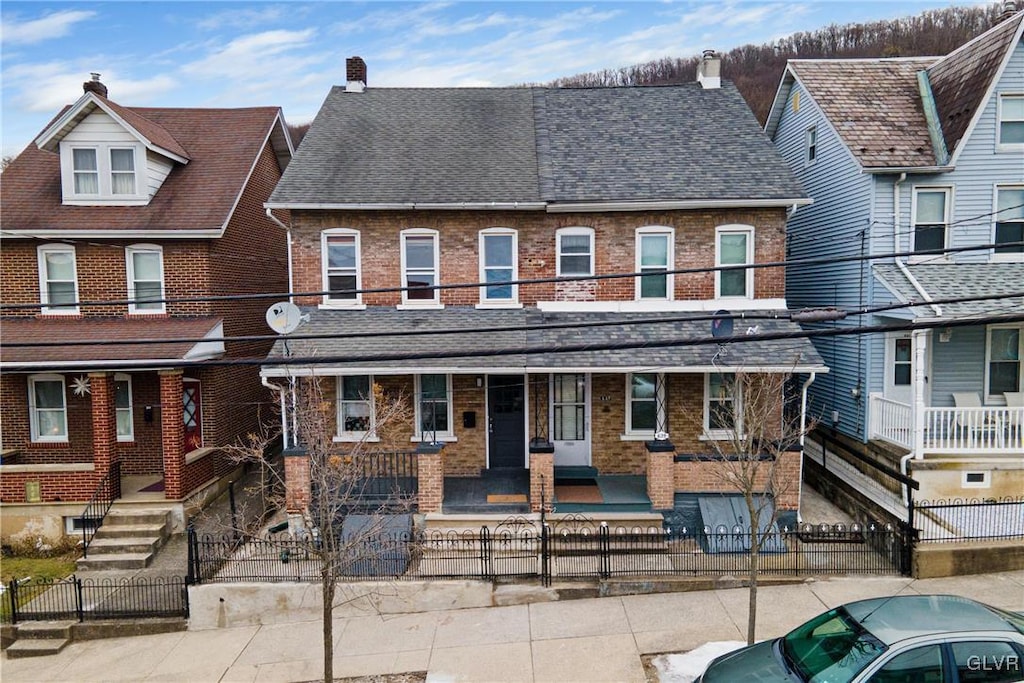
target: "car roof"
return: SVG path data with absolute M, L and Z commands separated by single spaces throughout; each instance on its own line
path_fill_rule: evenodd
M 1012 633 L 1020 633 L 1001 614 L 984 604 L 958 596 L 946 595 L 909 595 L 871 599 L 845 604 L 844 609 L 865 628 L 887 646 L 908 638 L 939 633 L 952 633 L 974 631 L 1004 631 Z

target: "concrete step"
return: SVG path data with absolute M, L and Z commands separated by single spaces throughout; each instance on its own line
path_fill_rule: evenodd
M 63 650 L 69 643 L 71 639 L 63 638 L 42 638 L 38 639 L 20 639 L 7 648 L 6 652 L 9 659 L 30 657 L 52 655 L 56 654 Z
M 115 569 L 139 569 L 147 567 L 152 559 L 152 553 L 120 553 L 91 556 L 77 560 L 77 569 L 81 571 L 91 571 Z
M 108 513 L 104 521 L 104 527 L 108 525 L 113 526 L 143 524 L 168 524 L 170 520 L 171 510 L 146 508 L 142 509 L 133 509 L 113 507 Z
M 162 537 L 166 538 L 169 534 L 167 525 L 158 523 L 128 524 L 123 523 L 112 525 L 105 523 L 96 533 L 95 538 L 114 538 L 137 537 Z
M 104 538 L 97 535 L 90 543 L 88 547 L 88 556 L 110 555 L 130 553 L 135 554 L 145 553 L 152 554 L 163 544 L 163 540 L 160 536 L 142 537 L 131 536 L 127 537 Z
M 70 639 L 72 635 L 72 629 L 76 622 L 70 621 L 44 621 L 34 622 L 31 621 L 18 624 L 16 633 L 17 639 Z

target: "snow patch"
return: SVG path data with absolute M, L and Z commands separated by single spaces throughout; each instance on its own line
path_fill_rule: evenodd
M 719 656 L 746 646 L 746 642 L 738 641 L 718 641 L 707 643 L 691 651 L 680 654 L 661 655 L 653 659 L 652 663 L 658 672 L 660 683 L 691 683 L 702 674 L 709 663 L 714 659 Z

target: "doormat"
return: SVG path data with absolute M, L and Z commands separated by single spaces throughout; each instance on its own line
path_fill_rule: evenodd
M 140 492 L 163 492 L 165 488 L 164 480 L 160 480 L 141 489 L 140 488 Z
M 599 504 L 604 502 L 600 490 L 596 484 L 584 485 L 560 485 L 556 483 L 555 488 L 555 500 L 559 503 L 590 503 Z
M 503 504 L 526 503 L 528 502 L 526 494 L 487 494 L 487 502 L 490 504 Z

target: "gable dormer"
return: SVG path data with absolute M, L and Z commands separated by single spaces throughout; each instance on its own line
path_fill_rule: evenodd
M 62 203 L 66 205 L 128 206 L 148 204 L 175 166 L 188 164 L 189 154 L 166 129 L 133 111 L 107 99 L 107 89 L 99 80 L 99 74 L 93 73 L 92 80 L 85 83 L 83 96 L 63 112 L 35 141 L 40 149 L 57 153 L 60 157 Z

